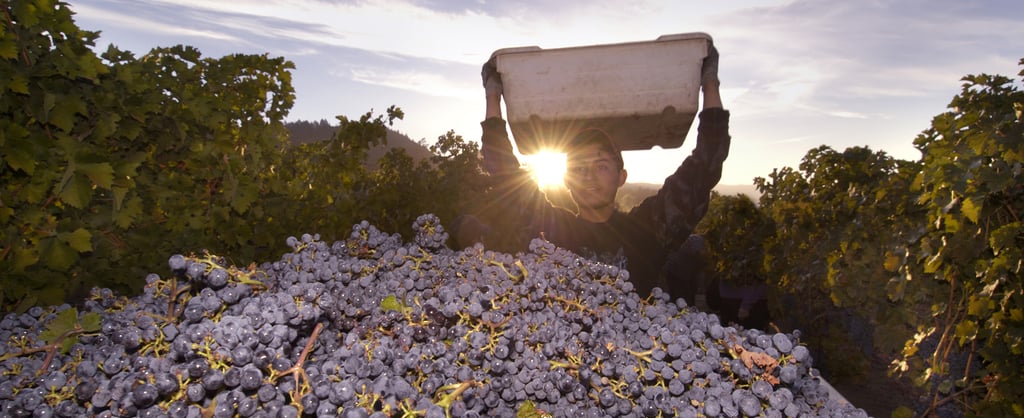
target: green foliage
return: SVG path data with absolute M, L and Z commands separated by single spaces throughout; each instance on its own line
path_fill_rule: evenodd
M 98 34 L 78 30 L 65 3 L 44 1 L 7 3 L 4 40 L 17 53 L 4 55 L 0 71 L 10 80 L 0 102 L 0 138 L 4 145 L 0 173 L 5 189 L 0 218 L 4 230 L 0 266 L 5 278 L 3 302 L 21 301 L 22 305 L 56 304 L 99 284 L 121 289 L 138 288 L 137 279 L 164 261 L 165 254 L 197 247 L 240 249 L 260 239 L 249 226 L 263 214 L 253 204 L 270 191 L 272 170 L 284 140 L 282 120 L 294 100 L 288 72 L 292 64 L 277 57 L 237 55 L 210 60 L 191 47 L 157 48 L 139 59 L 112 47 L 100 58 L 91 49 Z
M 902 161 L 857 146 L 840 153 L 824 146 L 809 151 L 798 169 L 783 168 L 755 181 L 761 195 L 760 206 L 776 224 L 775 236 L 765 243 L 766 260 L 774 286 L 792 301 L 777 316 L 791 319 L 811 337 L 836 329 L 835 318 L 869 319 L 871 338 L 842 340 L 843 332 L 828 338 L 838 341 L 818 341 L 825 363 L 851 364 L 859 354 L 890 360 L 894 374 L 911 379 L 930 395 L 921 415 L 929 415 L 944 405 L 956 405 L 969 416 L 1024 415 L 1024 370 L 1024 285 L 1020 276 L 1024 258 L 1024 224 L 1019 217 L 1024 210 L 1024 123 L 1024 95 L 1010 78 L 999 76 L 965 76 L 962 92 L 914 143 L 923 155 L 919 162 Z M 856 319 L 843 322 L 845 333 L 855 332 Z M 841 350 L 860 341 L 862 354 Z M 737 247 L 724 257 L 750 256 Z M 722 216 L 723 207 L 712 207 L 708 217 Z M 820 324 L 805 318 L 825 319 Z
M 400 231 L 407 239 L 413 236 L 411 226 L 417 217 L 424 213 L 433 213 L 443 220 L 450 220 L 471 207 L 477 194 L 484 192 L 483 174 L 478 168 L 478 147 L 452 132 L 445 133 L 430 150 L 434 155 L 430 160 L 417 163 L 402 149 L 392 148 L 380 159 L 375 170 L 367 169 L 365 162 L 369 150 L 385 141 L 388 125 L 402 116 L 401 110 L 393 107 L 387 110 L 387 116 L 368 113 L 355 120 L 339 116 L 340 126 L 334 138 L 329 141 L 307 143 L 286 149 L 280 169 L 282 186 L 288 192 L 264 202 L 276 215 L 266 225 L 281 235 L 300 230 L 345 239 L 351 226 L 365 219 L 383 230 Z
M 936 407 L 948 397 L 967 405 L 970 413 L 984 416 L 1024 414 L 1024 342 L 1024 279 L 1020 268 L 1024 263 L 1024 226 L 1020 217 L 1024 210 L 1024 120 L 1024 94 L 1008 77 L 983 75 L 965 77 L 962 91 L 949 105 L 950 111 L 935 117 L 930 128 L 917 137 L 914 144 L 922 153 L 923 168 L 913 183 L 926 212 L 919 221 L 926 233 L 910 245 L 897 268 L 925 277 L 925 282 L 946 297 L 933 299 L 930 314 L 932 327 L 921 327 L 916 340 L 937 339 L 936 354 L 922 358 L 914 345 L 908 344 L 897 370 L 915 377 L 920 382 L 937 386 L 931 406 Z M 901 287 L 913 278 L 905 273 L 896 280 Z M 959 353 L 967 362 L 956 361 Z
M 771 218 L 758 207 L 749 196 L 740 194 L 729 196 L 724 196 L 714 192 L 708 210 L 714 216 L 706 216 L 697 227 L 697 232 L 705 237 L 716 276 L 737 286 L 764 284 L 769 276 L 769 272 L 765 263 L 764 244 L 770 241 L 775 232 L 775 226 Z
M 97 94 L 112 82 L 110 71 L 89 49 L 98 34 L 80 30 L 71 22 L 71 12 L 65 4 L 52 1 L 6 2 L 3 8 L 3 30 L 0 35 L 0 79 L 7 81 L 0 89 L 0 179 L 3 189 L 0 205 L 0 274 L 3 278 L 0 294 L 5 303 L 17 301 L 24 307 L 63 300 L 65 287 L 58 283 L 77 279 L 79 262 L 104 241 L 112 219 L 123 214 L 125 207 L 115 204 L 114 197 L 125 197 L 132 188 L 131 179 L 139 159 L 130 150 L 111 146 L 126 128 L 117 124 L 121 114 L 129 114 L 114 93 Z
M 367 150 L 386 140 L 385 124 L 403 116 L 401 109 L 390 107 L 385 118 L 368 113 L 356 120 L 340 117 L 341 127 L 332 140 L 290 147 L 283 121 L 294 101 L 289 61 L 264 55 L 230 55 L 218 59 L 204 58 L 197 49 L 185 46 L 157 48 L 140 57 L 111 47 L 100 57 L 91 49 L 99 34 L 78 29 L 65 2 L 4 2 L 0 49 L 0 194 L 0 303 L 5 311 L 80 299 L 95 285 L 130 293 L 140 289 L 145 275 L 166 264 L 168 254 L 208 250 L 233 254 L 239 264 L 252 262 L 296 231 L 319 232 L 344 239 L 351 225 L 365 219 L 392 230 L 409 229 L 417 215 L 431 211 L 448 220 L 483 187 L 476 168 L 476 147 L 450 132 L 442 138 L 435 161 L 416 165 L 399 150 L 388 155 L 375 172 L 364 167 Z
M 48 345 L 52 345 L 60 349 L 60 353 L 67 354 L 70 350 L 78 341 L 77 335 L 83 333 L 94 333 L 100 331 L 100 326 L 101 318 L 99 313 L 88 313 L 79 317 L 77 310 L 73 308 L 63 310 L 59 313 L 47 324 L 46 328 L 41 332 L 39 336 L 42 341 Z
M 774 171 L 768 179 L 756 178 L 755 183 L 761 193 L 760 205 L 776 225 L 775 235 L 766 242 L 766 261 L 775 287 L 780 290 L 782 302 L 775 316 L 792 319 L 792 326 L 808 331 L 810 344 L 823 351 L 823 362 L 839 365 L 866 364 L 873 357 L 891 358 L 911 335 L 918 318 L 917 310 L 890 303 L 886 291 L 886 284 L 892 274 L 884 269 L 885 256 L 915 233 L 908 219 L 916 208 L 906 190 L 919 167 L 916 163 L 894 159 L 883 152 L 875 152 L 865 147 L 852 147 L 841 152 L 822 146 L 808 151 L 797 170 L 788 167 Z M 846 375 L 833 377 L 862 378 L 862 369 L 853 367 L 836 367 Z M 858 333 L 867 333 L 867 344 L 853 340 Z

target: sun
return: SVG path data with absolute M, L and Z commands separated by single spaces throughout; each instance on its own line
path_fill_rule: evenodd
M 541 151 L 535 154 L 524 155 L 523 159 L 531 171 L 535 180 L 540 188 L 564 187 L 564 175 L 566 168 L 566 157 L 564 153 L 548 151 Z

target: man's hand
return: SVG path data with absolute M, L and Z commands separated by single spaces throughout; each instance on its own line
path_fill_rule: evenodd
M 702 64 L 701 85 L 701 90 L 703 94 L 703 109 L 716 108 L 721 108 L 723 107 L 719 90 L 720 83 L 718 77 L 719 53 L 713 44 L 709 39 L 708 52 Z
M 713 44 L 709 39 L 708 51 L 707 55 L 703 61 L 702 68 L 701 84 L 706 85 L 710 82 L 718 82 L 719 53 Z
M 497 70 L 495 57 L 491 57 L 482 67 L 481 74 L 483 84 L 487 97 L 500 97 L 503 92 L 503 87 L 500 75 Z

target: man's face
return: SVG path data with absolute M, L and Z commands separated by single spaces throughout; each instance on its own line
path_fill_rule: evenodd
M 570 152 L 567 156 L 567 163 L 565 179 L 566 184 L 577 204 L 582 208 L 599 209 L 614 205 L 617 189 L 623 185 L 626 179 L 626 171 L 618 168 L 614 157 L 598 145 L 592 144 Z

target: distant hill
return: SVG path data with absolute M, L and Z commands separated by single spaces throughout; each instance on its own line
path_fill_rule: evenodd
M 377 161 L 391 148 L 403 148 L 416 162 L 433 156 L 426 145 L 412 140 L 406 135 L 388 128 L 386 144 L 371 149 L 368 155 L 368 164 L 370 168 L 376 167 Z M 304 121 L 289 122 L 284 125 L 289 131 L 291 142 L 297 144 L 322 141 L 333 138 L 339 127 L 332 125 L 325 119 L 316 122 Z M 641 202 L 645 198 L 655 194 L 660 188 L 662 184 L 640 183 L 627 183 L 619 191 L 616 198 L 618 207 L 624 210 L 628 210 Z M 718 185 L 714 190 L 724 195 L 746 194 L 756 202 L 760 195 L 752 184 L 750 185 Z M 575 209 L 567 190 L 560 188 L 554 188 L 546 191 L 548 197 L 555 205 Z
M 369 151 L 367 161 L 369 167 L 375 167 L 380 158 L 391 148 L 401 148 L 416 161 L 429 158 L 433 156 L 426 145 L 412 140 L 406 135 L 387 128 L 386 143 Z M 289 131 L 291 143 L 299 144 L 323 141 L 333 138 L 339 127 L 331 124 L 325 119 L 315 122 L 301 120 L 284 124 Z
M 731 195 L 744 194 L 748 196 L 756 203 L 759 199 L 761 195 L 753 184 L 748 185 L 717 185 L 714 190 L 723 195 Z
M 636 206 L 644 199 L 655 194 L 661 188 L 662 184 L 640 183 L 626 183 L 619 191 L 616 198 L 618 207 L 623 210 L 628 210 Z M 748 196 L 756 202 L 760 196 L 755 186 L 751 185 L 717 185 L 714 190 L 723 195 L 729 195 L 744 194 Z

